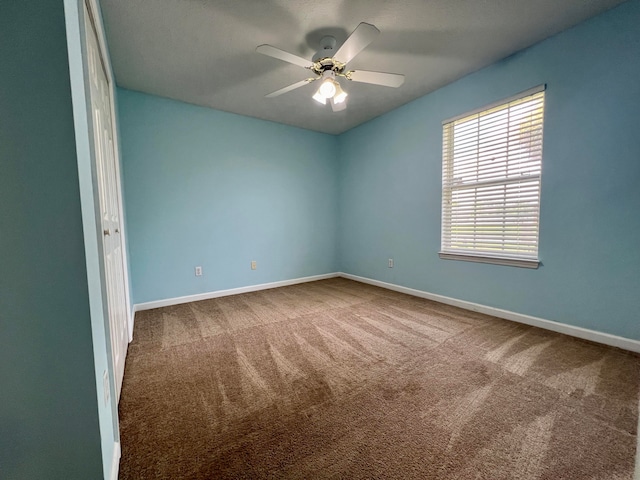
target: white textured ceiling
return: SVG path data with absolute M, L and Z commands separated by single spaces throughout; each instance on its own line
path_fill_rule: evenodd
M 222 110 L 333 134 L 341 133 L 621 3 L 622 0 L 234 0 L 100 0 L 117 84 L 122 87 Z M 310 76 L 309 70 L 255 53 L 256 46 L 266 43 L 309 59 L 319 48 L 320 37 L 329 34 L 335 36 L 339 46 L 360 22 L 373 23 L 382 33 L 349 64 L 347 68 L 399 73 L 406 75 L 405 83 L 397 89 L 342 80 L 342 85 L 349 94 L 347 110 L 335 113 L 311 99 L 317 84 L 311 84 L 275 98 L 263 98 L 267 94 Z

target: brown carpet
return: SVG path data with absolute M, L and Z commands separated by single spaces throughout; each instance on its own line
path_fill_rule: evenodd
M 120 479 L 528 479 L 632 479 L 636 441 L 640 359 L 634 354 L 355 282 L 339 278 L 136 313 L 134 342 L 130 345 L 120 405 L 121 453 Z

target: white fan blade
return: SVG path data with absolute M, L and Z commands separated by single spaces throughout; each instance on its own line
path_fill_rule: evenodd
M 330 102 L 333 112 L 338 112 L 346 109 L 346 103 L 347 103 L 346 99 L 339 103 L 336 103 L 332 98 Z
M 335 54 L 334 58 L 339 61 L 346 64 L 368 45 L 369 45 L 380 32 L 374 25 L 373 25 L 364 22 L 359 24 Z
M 351 71 L 347 73 L 347 78 L 354 81 L 397 88 L 403 84 L 405 79 L 404 75 L 398 74 L 378 72 L 358 70 L 356 71 Z
M 277 48 L 270 45 L 265 44 L 257 47 L 256 52 L 290 63 L 306 68 L 310 67 L 313 63 L 311 61 L 298 56 L 287 52 Z
M 273 98 L 303 86 L 316 80 L 316 78 L 308 78 L 278 90 L 269 94 L 264 97 L 268 98 Z

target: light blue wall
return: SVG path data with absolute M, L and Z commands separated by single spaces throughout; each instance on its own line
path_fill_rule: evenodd
M 91 318 L 81 207 L 63 1 L 35 0 L 28 2 L 2 2 L 0 9 L 0 204 L 0 475 L 4 479 L 95 479 L 103 476 Z
M 640 1 L 634 0 L 518 54 L 471 75 L 342 135 L 338 140 L 341 152 L 339 252 L 342 270 L 349 273 L 630 338 L 640 339 L 638 300 L 640 289 L 640 131 L 638 117 L 640 98 Z M 537 270 L 438 259 L 440 243 L 442 121 L 543 83 L 547 83 L 539 254 L 543 265 Z M 387 268 L 387 258 L 395 258 L 395 269 Z
M 169 298 L 334 272 L 338 267 L 336 259 L 337 225 L 337 178 L 336 137 L 227 113 L 126 90 L 119 90 L 118 98 L 131 269 L 133 300 L 136 304 Z M 194 275 L 194 266 L 203 266 L 204 275 L 199 278 Z M 250 270 L 251 260 L 257 261 L 257 271 Z

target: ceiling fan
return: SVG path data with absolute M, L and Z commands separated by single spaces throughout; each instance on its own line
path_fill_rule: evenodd
M 343 44 L 336 50 L 336 39 L 331 36 L 325 36 L 320 41 L 321 48 L 313 57 L 311 61 L 269 45 L 261 45 L 256 48 L 256 52 L 309 69 L 313 72 L 316 76 L 305 79 L 266 95 L 267 98 L 273 98 L 318 80 L 322 80 L 320 86 L 312 98 L 324 105 L 329 99 L 333 112 L 345 110 L 347 93 L 342 89 L 337 77 L 343 77 L 351 81 L 373 84 L 397 88 L 404 83 L 404 75 L 398 74 L 359 70 L 347 70 L 346 65 L 374 39 L 381 32 L 373 25 L 364 22 L 359 24 Z

